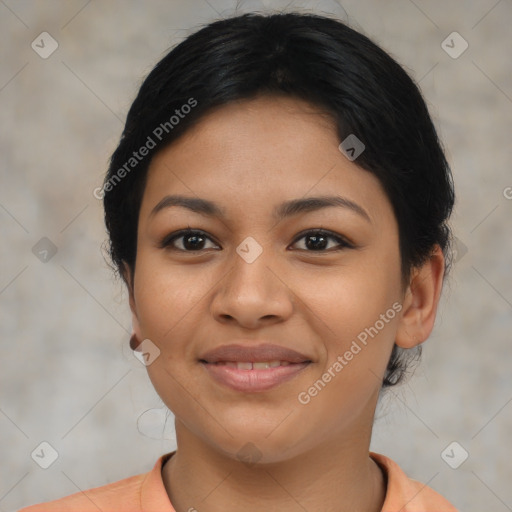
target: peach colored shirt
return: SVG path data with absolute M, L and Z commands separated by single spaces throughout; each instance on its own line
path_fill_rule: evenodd
M 141 474 L 99 487 L 80 492 L 52 501 L 25 507 L 17 512 L 96 512 L 100 511 L 105 512 L 175 512 L 165 489 L 161 472 L 163 466 L 175 451 L 161 456 L 157 461 L 152 470 L 147 473 Z M 398 465 L 389 458 L 370 451 L 371 456 L 383 470 L 387 477 L 387 492 L 381 512 L 457 512 L 457 509 L 439 494 L 427 486 L 407 477 Z

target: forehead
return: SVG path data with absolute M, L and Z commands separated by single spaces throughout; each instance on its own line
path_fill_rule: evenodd
M 378 179 L 372 174 L 347 159 L 338 148 L 340 143 L 334 120 L 315 106 L 296 98 L 263 96 L 255 99 L 239 101 L 219 107 L 207 114 L 181 137 L 156 155 L 150 165 L 141 214 L 147 214 L 165 194 L 176 193 L 209 198 L 229 207 L 237 206 L 247 212 L 250 208 L 261 209 L 265 204 L 270 215 L 270 206 L 286 200 L 305 196 L 337 193 L 363 204 L 373 218 L 378 218 L 388 213 L 391 207 Z

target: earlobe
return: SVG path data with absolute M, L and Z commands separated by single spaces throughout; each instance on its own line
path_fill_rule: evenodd
M 431 333 L 434 326 L 437 309 L 442 289 L 445 265 L 444 256 L 440 246 L 436 245 L 435 249 L 430 257 L 421 267 L 414 270 L 403 302 L 403 311 L 396 334 L 395 343 L 402 348 L 411 348 L 425 341 Z
M 130 342 L 130 346 L 134 349 L 133 345 L 134 346 L 138 346 L 138 345 L 143 339 L 141 332 L 139 321 L 136 313 L 132 310 L 132 334 Z
M 138 318 L 138 314 L 134 294 L 134 290 L 133 275 L 130 266 L 123 260 L 123 278 L 126 284 L 129 296 L 129 304 L 132 316 L 132 329 L 133 333 L 130 341 L 130 345 L 133 350 L 134 348 L 133 346 L 138 345 L 142 339 L 140 326 Z

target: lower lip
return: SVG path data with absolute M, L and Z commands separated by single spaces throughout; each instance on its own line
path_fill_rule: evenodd
M 202 364 L 212 378 L 218 382 L 238 391 L 245 392 L 260 392 L 268 390 L 293 378 L 305 369 L 311 363 L 307 362 L 290 364 L 286 366 L 281 366 L 273 368 L 263 369 L 244 370 L 221 365 L 206 363 L 202 362 Z

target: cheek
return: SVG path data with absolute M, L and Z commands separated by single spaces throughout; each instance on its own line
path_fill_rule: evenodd
M 381 287 L 382 283 L 375 282 L 375 274 L 370 278 L 360 275 L 336 283 L 331 280 L 326 292 L 318 291 L 312 299 L 316 306 L 315 312 L 321 320 L 317 325 L 323 341 L 324 356 L 308 386 L 300 390 L 300 394 L 296 397 L 297 407 L 305 413 L 304 421 L 310 423 L 310 429 L 328 432 L 342 430 L 361 416 L 373 410 L 371 405 L 378 395 L 394 341 L 398 317 L 396 309 L 400 309 L 400 303 L 393 299 L 395 290 L 391 287 L 387 289 Z
M 334 380 L 341 386 L 368 386 L 367 391 L 380 386 L 380 382 L 386 367 L 394 342 L 401 305 L 400 300 L 400 280 L 399 263 L 392 253 L 388 258 L 371 258 L 368 264 L 356 265 L 339 270 L 334 274 L 317 278 L 314 287 L 307 287 L 307 281 L 300 284 L 303 291 L 302 297 L 315 314 L 311 316 L 322 335 L 324 355 L 319 372 L 323 374 L 329 370 L 337 376 Z M 326 381 L 332 377 L 325 375 Z M 336 385 L 329 385 L 333 389 Z
M 350 266 L 328 273 L 320 273 L 312 278 L 307 276 L 298 276 L 295 280 L 296 286 L 295 290 L 323 323 L 325 329 L 329 334 L 330 343 L 357 336 L 362 330 L 373 325 L 392 305 L 400 296 L 398 268 L 394 269 L 393 261 L 387 266 L 366 265 Z
M 148 251 L 141 250 L 137 260 L 135 297 L 142 336 L 151 340 L 160 350 L 159 356 L 146 368 L 150 379 L 155 389 L 166 405 L 179 417 L 200 417 L 201 409 L 194 398 L 195 374 L 191 369 L 192 360 L 190 339 L 198 327 L 196 313 L 202 305 L 201 301 L 209 287 L 204 279 L 198 279 L 196 270 L 190 270 L 171 265 L 160 256 L 153 255 Z
M 192 266 L 188 268 L 171 265 L 161 257 L 151 256 L 145 257 L 144 251 L 141 251 L 141 256 L 137 263 L 135 283 L 136 283 L 135 293 L 138 315 L 143 335 L 158 342 L 162 343 L 174 337 L 175 332 L 179 332 L 183 321 L 195 307 L 198 307 L 208 288 L 203 272 L 200 279 L 197 270 Z

